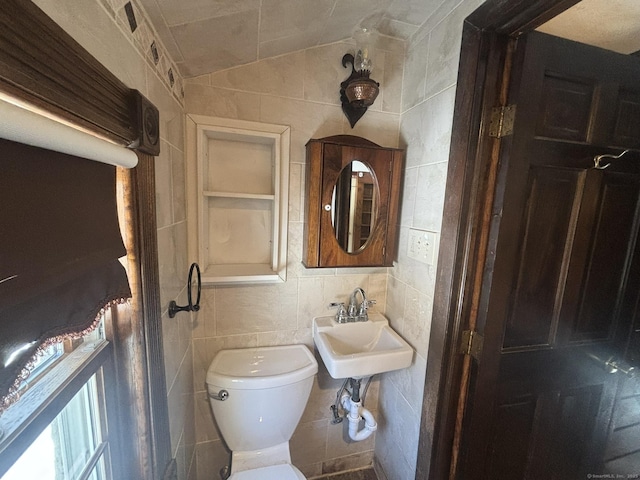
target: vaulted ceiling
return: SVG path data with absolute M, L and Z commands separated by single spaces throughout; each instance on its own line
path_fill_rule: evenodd
M 374 28 L 382 35 L 407 40 L 447 0 L 140 0 L 167 49 L 184 77 L 192 77 L 307 48 L 350 38 L 358 27 Z M 545 32 L 624 53 L 640 51 L 640 0 L 583 0 L 539 29 Z
M 192 77 L 315 46 L 350 38 L 357 27 L 376 28 L 380 34 L 405 39 L 411 36 L 434 12 L 444 0 L 140 0 L 167 49 L 185 77 Z

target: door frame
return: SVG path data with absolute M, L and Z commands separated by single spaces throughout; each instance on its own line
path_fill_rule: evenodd
M 475 367 L 470 355 L 460 355 L 459 348 L 463 330 L 475 329 L 491 218 L 491 206 L 496 185 L 497 163 L 502 143 L 510 143 L 509 136 L 501 140 L 488 137 L 487 132 L 492 107 L 505 105 L 510 76 L 510 59 L 514 38 L 534 29 L 581 0 L 488 0 L 464 20 L 444 208 L 424 392 L 415 480 L 436 480 L 453 478 L 458 462 L 459 435 L 469 381 L 473 378 Z

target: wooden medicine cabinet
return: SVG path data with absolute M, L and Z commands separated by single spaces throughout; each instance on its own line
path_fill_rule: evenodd
M 268 283 L 286 281 L 286 275 L 290 128 L 286 126 L 188 114 L 186 120 L 188 238 L 190 259 L 197 259 L 202 271 L 202 284 Z
M 346 135 L 309 140 L 306 147 L 307 162 L 306 177 L 307 187 L 303 263 L 307 267 L 339 267 L 392 266 L 396 251 L 400 188 L 404 150 L 382 147 L 364 138 Z

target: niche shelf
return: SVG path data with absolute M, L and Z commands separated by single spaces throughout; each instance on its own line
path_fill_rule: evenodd
M 196 258 L 201 267 L 203 284 L 271 283 L 286 281 L 286 260 L 288 203 L 290 127 L 286 126 L 188 114 L 186 120 L 187 194 L 189 258 Z

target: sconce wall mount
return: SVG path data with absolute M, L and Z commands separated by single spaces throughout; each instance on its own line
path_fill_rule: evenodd
M 350 54 L 345 54 L 342 59 L 342 65 L 346 68 L 348 64 L 351 64 L 352 70 L 351 74 L 346 80 L 341 83 L 340 96 L 342 105 L 342 109 L 349 121 L 352 128 L 374 102 L 378 95 L 379 91 L 379 83 L 370 78 L 370 72 L 366 70 L 359 71 L 355 69 L 354 56 Z

